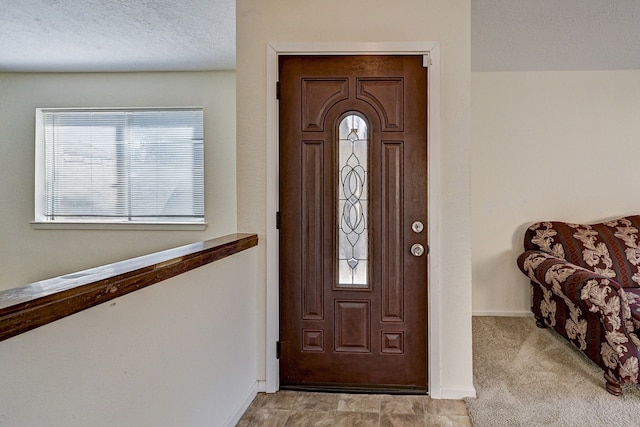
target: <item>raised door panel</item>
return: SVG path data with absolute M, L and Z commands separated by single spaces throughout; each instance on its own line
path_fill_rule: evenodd
M 369 78 L 369 79 L 357 79 L 357 98 L 366 101 L 376 109 L 382 118 L 382 131 L 404 131 L 403 119 L 404 115 L 404 82 L 402 78 Z
M 370 302 L 366 300 L 352 301 L 354 300 L 337 300 L 335 303 L 335 352 L 342 352 L 371 353 L 371 337 Z
M 381 282 L 382 292 L 382 322 L 399 322 L 403 321 L 404 297 L 403 268 L 403 185 L 402 181 L 403 173 L 403 151 L 401 142 L 382 142 L 382 191 L 381 195 L 382 203 L 382 278 Z
M 324 119 L 329 109 L 338 102 L 348 98 L 348 78 L 336 79 L 318 79 L 304 78 L 302 81 L 302 131 L 324 131 Z
M 324 316 L 323 279 L 323 223 L 322 219 L 323 209 L 323 182 L 324 178 L 323 169 L 323 141 L 303 141 L 302 148 L 302 189 L 301 200 L 302 210 L 301 214 L 302 220 L 302 279 L 301 283 L 302 293 L 302 304 L 303 308 L 302 319 L 307 320 L 322 320 Z

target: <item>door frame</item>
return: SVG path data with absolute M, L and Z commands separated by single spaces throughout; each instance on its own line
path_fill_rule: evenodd
M 267 43 L 266 50 L 266 222 L 266 340 L 265 346 L 266 382 L 259 382 L 259 391 L 272 393 L 279 389 L 279 363 L 276 357 L 276 343 L 279 338 L 279 234 L 276 228 L 276 214 L 279 204 L 278 196 L 279 190 L 278 184 L 279 168 L 278 162 L 279 130 L 278 101 L 276 95 L 276 84 L 278 80 L 278 56 L 286 54 L 293 55 L 364 55 L 371 54 L 394 55 L 423 55 L 428 74 L 427 125 L 428 155 L 428 242 L 430 250 L 428 261 L 428 296 L 427 365 L 429 395 L 433 398 L 442 398 L 440 371 L 441 363 L 441 316 L 440 241 L 440 158 L 441 146 L 440 123 L 440 87 L 441 81 L 440 42 L 425 42 L 341 43 Z

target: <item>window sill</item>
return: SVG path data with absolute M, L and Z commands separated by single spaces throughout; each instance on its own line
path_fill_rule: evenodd
M 204 231 L 207 227 L 207 223 L 184 223 L 180 222 L 172 223 L 141 223 L 126 222 L 118 223 L 96 222 L 49 222 L 33 221 L 29 223 L 33 229 L 40 230 L 145 230 L 160 231 L 164 230 L 171 231 Z

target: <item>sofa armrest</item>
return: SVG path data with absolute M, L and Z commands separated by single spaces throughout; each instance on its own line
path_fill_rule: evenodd
M 623 319 L 627 317 L 630 322 L 630 312 L 622 308 L 621 302 L 627 303 L 626 296 L 618 282 L 606 276 L 592 271 L 542 251 L 534 250 L 527 250 L 518 257 L 518 265 L 522 272 L 528 276 L 530 280 L 553 292 L 557 296 L 568 301 L 584 310 L 605 315 L 609 315 L 615 312 Z
M 544 294 L 549 292 L 564 300 L 571 313 L 564 326 L 568 338 L 581 350 L 586 350 L 587 322 L 583 314 L 586 310 L 596 315 L 602 324 L 606 341 L 599 350 L 602 360 L 609 370 L 609 376 L 626 383 L 638 383 L 640 379 L 639 363 L 640 353 L 640 341 L 635 333 L 628 302 L 624 291 L 616 281 L 608 277 L 570 263 L 565 260 L 541 251 L 529 250 L 520 255 L 518 259 L 518 266 L 533 282 L 540 285 Z

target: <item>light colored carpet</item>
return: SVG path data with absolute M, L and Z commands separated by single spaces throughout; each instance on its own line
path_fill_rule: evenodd
M 478 396 L 474 399 L 466 399 L 473 425 L 477 427 L 552 426 L 640 426 L 640 386 L 630 385 L 623 387 L 623 395 L 618 397 L 610 395 L 604 388 L 603 371 L 550 329 L 538 329 L 533 318 L 493 317 L 473 317 L 474 381 Z

